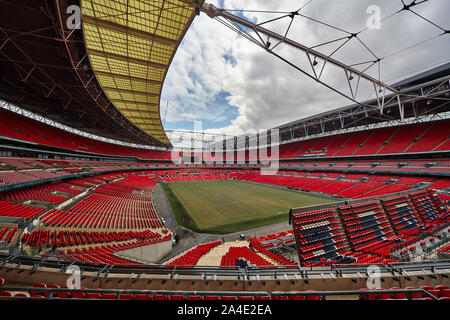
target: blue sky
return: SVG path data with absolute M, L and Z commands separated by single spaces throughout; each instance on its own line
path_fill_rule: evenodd
M 201 120 L 203 130 L 212 129 L 219 129 L 230 125 L 232 121 L 238 116 L 238 108 L 229 104 L 227 99 L 230 95 L 230 92 L 222 91 L 215 95 L 213 100 L 204 102 L 206 107 L 211 113 L 216 114 L 215 119 L 210 119 L 210 117 L 199 117 L 194 120 Z M 167 121 L 163 124 L 166 129 L 177 129 L 194 130 L 194 122 L 190 120 L 183 120 L 179 121 L 173 121 L 171 122 Z M 184 104 L 183 99 L 179 98 L 169 103 L 177 103 L 179 106 Z M 164 114 L 166 106 L 163 106 L 162 114 L 164 119 Z M 171 105 L 170 104 L 169 109 L 170 111 Z

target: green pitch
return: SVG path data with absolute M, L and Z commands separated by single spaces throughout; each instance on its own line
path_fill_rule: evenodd
M 210 181 L 206 182 L 184 182 L 172 183 L 163 185 L 178 224 L 198 232 L 220 234 L 226 234 L 287 221 L 290 208 L 308 206 L 333 202 L 333 199 L 309 195 L 281 189 L 238 181 Z

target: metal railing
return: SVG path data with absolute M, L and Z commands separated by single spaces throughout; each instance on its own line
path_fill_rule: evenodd
M 69 266 L 74 265 L 80 268 L 80 273 L 89 272 L 93 272 L 99 275 L 103 273 L 112 274 L 136 274 L 159 275 L 170 275 L 170 279 L 173 275 L 210 276 L 230 276 L 239 278 L 250 279 L 250 277 L 267 276 L 275 278 L 286 275 L 295 275 L 305 279 L 312 275 L 321 275 L 333 277 L 340 276 L 344 274 L 357 276 L 359 271 L 360 274 L 366 274 L 368 266 L 378 266 L 381 273 L 389 273 L 394 274 L 394 269 L 399 272 L 406 271 L 425 271 L 439 275 L 438 270 L 442 270 L 445 275 L 450 267 L 450 259 L 424 261 L 420 262 L 402 262 L 387 264 L 347 264 L 349 265 L 336 264 L 324 267 L 277 266 L 261 267 L 253 266 L 249 266 L 244 269 L 237 266 L 229 266 L 225 267 L 217 266 L 185 266 L 128 264 L 102 264 L 88 263 L 81 261 L 69 261 L 65 257 L 49 256 L 39 258 L 22 256 L 15 254 L 10 254 L 0 253 L 0 268 L 2 268 L 7 264 L 13 264 L 23 266 L 27 265 L 35 267 L 35 271 L 42 267 L 53 268 L 57 272 L 65 272 Z
M 80 293 L 87 295 L 88 293 L 101 294 L 115 294 L 115 299 L 120 301 L 122 295 L 147 295 L 152 296 L 156 295 L 175 296 L 184 296 L 186 301 L 189 296 L 199 296 L 203 298 L 206 296 L 213 296 L 220 300 L 222 296 L 247 297 L 252 297 L 256 300 L 266 297 L 272 300 L 277 300 L 286 297 L 300 296 L 305 298 L 313 296 L 318 297 L 323 301 L 328 296 L 343 296 L 356 295 L 361 299 L 375 300 L 382 299 L 379 295 L 390 295 L 390 299 L 395 294 L 405 294 L 407 300 L 415 299 L 412 294 L 419 294 L 423 297 L 419 299 L 429 298 L 433 300 L 438 300 L 440 299 L 423 288 L 407 289 L 385 289 L 381 288 L 369 290 L 364 289 L 356 290 L 322 291 L 316 291 L 312 290 L 306 291 L 276 291 L 272 292 L 260 291 L 191 291 L 169 290 L 140 290 L 118 289 L 80 289 L 58 288 L 5 286 L 0 288 L 0 292 L 27 292 L 31 297 L 17 296 L 2 296 L 0 299 L 19 299 L 30 300 L 41 299 L 51 300 L 56 298 L 59 300 L 84 300 L 90 298 L 68 297 L 67 294 Z M 57 293 L 67 293 L 60 297 Z M 97 297 L 93 299 L 99 299 L 101 297 Z M 373 299 L 369 298 L 373 295 Z

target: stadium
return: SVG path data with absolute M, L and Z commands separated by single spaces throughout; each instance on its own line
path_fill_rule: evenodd
M 378 23 L 392 23 L 396 30 L 395 18 L 412 17 L 436 31 L 430 38 L 413 39 L 409 44 L 394 38 L 381 45 L 387 54 L 376 55 L 363 36 L 378 24 L 351 33 L 322 20 L 321 14 L 310 16 L 307 10 L 320 0 L 302 1 L 284 11 L 253 7 L 236 9 L 232 1 L 207 2 L 184 0 L 149 1 L 145 0 L 1 0 L 0 11 L 0 301 L 161 300 L 243 301 L 304 300 L 450 300 L 450 64 L 447 19 L 448 5 L 434 1 L 396 1 L 393 13 L 382 15 Z M 207 55 L 194 49 L 190 35 L 201 30 L 204 19 L 228 32 L 237 43 L 244 42 L 253 49 L 240 53 L 238 62 L 230 55 L 223 60 L 236 75 L 222 78 L 229 85 L 243 82 L 236 70 L 258 51 L 259 70 L 277 62 L 276 71 L 252 72 L 252 86 L 267 82 L 276 94 L 261 97 L 278 103 L 270 108 L 285 115 L 280 119 L 263 108 L 250 110 L 272 126 L 254 133 L 223 133 L 213 130 L 193 130 L 166 125 L 177 115 L 162 98 L 178 79 L 202 77 L 206 66 L 184 58 L 183 54 Z M 298 34 L 295 23 L 300 20 L 348 34 L 315 45 L 307 43 L 308 33 Z M 284 106 L 285 87 L 307 99 L 312 99 L 322 106 L 302 116 Z M 403 73 L 400 60 L 387 67 L 396 80 L 380 77 L 380 68 L 390 57 L 404 53 L 420 65 Z M 354 49 L 338 54 L 352 41 L 373 55 L 368 61 Z M 200 68 L 198 74 L 178 72 L 186 60 Z M 284 83 L 281 90 L 271 77 L 295 78 L 298 84 Z M 218 65 L 207 77 L 219 77 L 224 68 Z M 413 55 L 420 49 L 434 53 L 429 56 Z M 221 114 L 212 105 L 209 113 Z M 361 16 L 366 19 L 366 2 Z M 215 39 L 198 39 L 202 44 Z M 283 21 L 286 27 L 271 25 Z

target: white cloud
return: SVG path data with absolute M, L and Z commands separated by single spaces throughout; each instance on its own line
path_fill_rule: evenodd
M 227 92 L 229 105 L 237 107 L 237 115 L 226 128 L 212 129 L 207 132 L 218 132 L 227 128 L 227 133 L 239 134 L 251 129 L 255 130 L 273 127 L 291 121 L 346 105 L 351 102 L 314 81 L 244 38 L 202 13 L 195 20 L 178 50 L 169 71 L 163 90 L 161 111 L 164 119 L 165 101 L 170 101 L 167 122 L 174 124 L 184 121 L 203 120 L 212 123 L 229 118 L 229 109 L 221 105 L 215 106 L 214 101 L 220 93 Z M 440 30 L 409 12 L 403 12 L 383 22 L 381 30 L 365 31 L 359 35 L 377 57 L 382 57 L 439 34 Z M 401 1 L 385 0 L 350 0 L 346 1 L 314 0 L 301 11 L 305 15 L 354 33 L 365 28 L 368 15 L 366 11 L 367 7 L 374 4 L 381 7 L 381 17 L 386 17 L 402 7 Z M 450 39 L 448 35 L 381 61 L 381 80 L 391 82 L 449 60 Z M 288 36 L 301 43 L 311 46 L 341 37 L 347 34 L 304 18 L 296 16 Z M 232 0 L 223 2 L 226 9 L 278 10 L 287 11 L 295 10 L 308 1 L 296 3 L 289 1 Z M 446 12 L 450 12 L 450 1 L 428 1 L 414 8 L 421 14 L 449 29 Z M 357 40 L 353 39 L 333 57 L 349 64 L 375 59 Z M 279 47 L 284 56 L 301 65 L 302 53 L 296 49 Z M 267 28 L 283 33 L 290 19 L 285 19 L 274 23 L 266 24 Z M 262 21 L 278 15 L 244 13 L 247 18 Z M 336 76 L 336 72 L 329 72 L 327 79 L 339 86 L 346 86 Z M 320 52 L 328 53 L 338 47 L 337 43 L 317 48 Z M 366 72 L 375 77 L 379 76 L 377 68 L 373 67 Z M 226 60 L 224 56 L 232 56 L 235 63 Z M 218 1 L 211 2 L 218 7 Z

